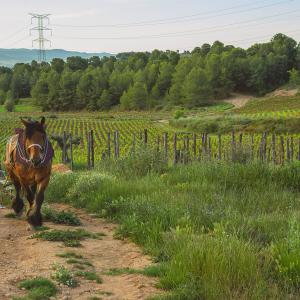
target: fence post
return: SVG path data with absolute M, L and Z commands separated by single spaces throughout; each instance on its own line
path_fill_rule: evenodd
M 286 142 L 286 158 L 287 162 L 290 162 L 290 142 L 289 137 L 287 137 Z
M 114 155 L 115 159 L 118 159 L 119 157 L 119 133 L 117 129 L 114 133 Z
M 280 163 L 283 164 L 284 164 L 284 159 L 285 155 L 284 152 L 285 154 L 284 149 L 284 137 L 282 136 L 280 136 Z
M 73 142 L 72 138 L 72 134 L 71 132 L 69 136 L 70 148 L 70 169 L 73 170 L 73 147 L 72 142 Z
M 236 149 L 235 133 L 233 129 L 232 132 L 232 139 L 231 143 L 232 147 L 232 161 L 235 161 Z
M 111 157 L 111 135 L 109 131 L 107 134 L 107 153 L 109 160 Z
M 196 160 L 197 152 L 197 135 L 195 134 L 193 134 L 193 150 L 194 160 Z
M 222 152 L 221 150 L 222 144 L 221 135 L 219 132 L 218 137 L 218 160 L 221 160 L 221 156 Z
M 290 151 L 290 159 L 292 163 L 294 160 L 294 138 L 295 137 L 291 136 L 291 140 Z
M 165 155 L 165 159 L 168 160 L 168 133 L 164 133 L 163 137 L 164 149 Z
M 66 161 L 66 157 L 67 141 L 66 133 L 64 130 L 63 135 L 63 143 L 62 158 L 62 163 L 64 163 L 65 165 Z
M 89 130 L 88 135 L 87 143 L 88 151 L 88 167 L 90 170 L 91 166 L 91 135 Z
M 158 133 L 157 138 L 157 143 L 156 141 L 157 147 L 157 151 L 159 154 L 160 150 L 160 136 Z
M 271 144 L 272 150 L 272 160 L 275 165 L 276 163 L 276 136 L 274 132 L 272 135 L 272 146 Z
M 174 133 L 173 145 L 174 155 L 174 164 L 177 164 L 178 162 L 178 158 L 179 160 L 178 156 L 177 147 L 177 133 Z
M 146 129 L 144 129 L 144 144 L 147 145 L 148 143 L 148 130 Z
M 94 153 L 94 133 L 92 129 L 90 133 L 91 150 L 91 168 L 94 168 L 95 165 L 94 160 L 94 156 L 95 158 Z

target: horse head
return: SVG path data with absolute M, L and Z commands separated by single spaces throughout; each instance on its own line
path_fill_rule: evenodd
M 47 138 L 45 129 L 46 127 L 45 123 L 45 119 L 46 118 L 42 117 L 41 121 L 36 121 L 20 119 L 25 127 L 24 136 L 24 149 L 30 161 L 34 167 L 38 167 L 41 163 L 44 156 L 45 146 L 46 140 Z

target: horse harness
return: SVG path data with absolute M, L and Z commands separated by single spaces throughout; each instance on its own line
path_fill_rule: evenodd
M 10 138 L 7 144 L 6 153 L 6 163 L 9 163 L 13 168 L 16 162 L 24 165 L 28 166 L 32 164 L 29 158 L 26 150 L 27 150 L 33 147 L 38 147 L 43 153 L 43 157 L 42 155 L 41 161 L 37 167 L 40 168 L 46 165 L 51 161 L 54 156 L 54 151 L 51 143 L 46 136 L 44 143 L 44 147 L 39 144 L 32 144 L 26 148 L 25 146 L 24 129 L 16 129 L 16 134 Z M 13 155 L 16 150 L 16 160 L 13 159 Z

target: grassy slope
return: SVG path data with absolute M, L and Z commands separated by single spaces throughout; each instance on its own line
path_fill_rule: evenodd
M 54 176 L 47 192 L 47 200 L 67 202 L 103 216 L 117 220 L 121 225 L 118 235 L 128 237 L 142 246 L 162 264 L 161 287 L 171 291 L 170 299 L 284 299 L 295 292 L 295 286 L 286 273 L 280 271 L 273 249 L 277 242 L 289 246 L 289 222 L 293 218 L 300 221 L 300 195 L 298 191 L 298 183 L 300 179 L 300 165 L 291 165 L 281 168 L 259 164 L 240 165 L 211 163 L 207 164 L 196 164 L 168 169 L 160 163 L 154 164 L 140 157 L 137 161 L 129 159 L 110 166 L 100 166 L 98 171 Z M 156 172 L 151 175 L 143 176 L 149 164 Z M 292 273 L 300 277 L 300 271 Z M 300 231 L 293 229 L 291 233 Z
M 235 113 L 250 113 L 271 112 L 283 111 L 294 110 L 300 110 L 300 96 L 294 96 L 290 97 L 287 96 L 283 97 L 272 97 L 268 98 L 256 99 L 250 101 L 243 107 L 235 110 Z

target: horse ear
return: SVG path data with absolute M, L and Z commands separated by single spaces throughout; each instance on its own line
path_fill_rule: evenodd
M 42 117 L 41 120 L 40 124 L 44 127 L 45 127 L 45 117 Z
M 21 121 L 25 127 L 27 127 L 29 123 L 27 123 L 29 122 L 23 119 L 24 118 L 20 118 Z

